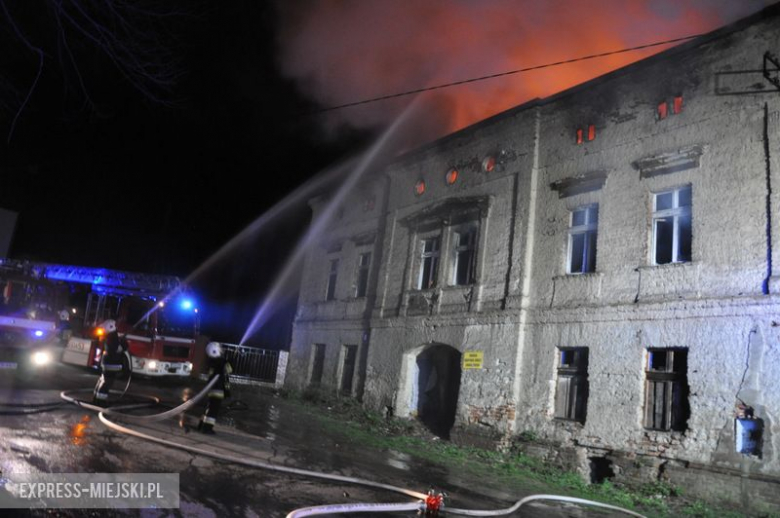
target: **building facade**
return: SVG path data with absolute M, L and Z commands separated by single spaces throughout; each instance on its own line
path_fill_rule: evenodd
M 755 16 L 551 97 L 524 104 L 409 153 L 362 181 L 339 206 L 306 261 L 291 348 L 288 385 L 301 389 L 314 385 L 363 399 L 364 405 L 403 417 L 417 417 L 437 431 L 506 440 L 519 436 L 536 438 L 529 451 L 597 480 L 607 477 L 636 482 L 668 479 L 697 493 L 758 505 L 780 504 L 780 336 L 780 64 L 780 10 L 772 7 Z M 311 201 L 315 221 L 332 201 L 324 197 Z

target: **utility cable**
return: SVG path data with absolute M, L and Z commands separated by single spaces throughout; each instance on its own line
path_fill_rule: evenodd
M 690 40 L 701 36 L 704 34 L 698 34 L 626 48 L 600 53 L 539 65 L 497 73 L 493 74 L 416 89 L 338 105 L 324 108 L 310 112 L 316 114 L 366 104 L 377 102 L 410 95 L 471 83 L 517 74 L 537 70 L 620 54 L 680 42 Z

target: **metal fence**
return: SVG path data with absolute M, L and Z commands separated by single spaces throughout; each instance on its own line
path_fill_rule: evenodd
M 222 347 L 233 368 L 231 379 L 234 383 L 259 384 L 271 384 L 277 387 L 283 385 L 286 370 L 288 351 L 275 351 L 243 346 L 239 345 L 222 343 Z

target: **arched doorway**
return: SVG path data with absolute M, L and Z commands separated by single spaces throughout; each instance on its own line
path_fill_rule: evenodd
M 440 344 L 427 347 L 416 356 L 416 367 L 417 376 L 413 393 L 417 393 L 416 404 L 416 409 L 418 417 L 432 432 L 444 438 L 449 438 L 449 433 L 455 421 L 461 376 L 461 353 L 452 347 Z

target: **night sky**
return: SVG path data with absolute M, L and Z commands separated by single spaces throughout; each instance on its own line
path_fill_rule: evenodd
M 709 31 L 752 13 L 772 2 L 761 0 L 603 0 L 595 7 L 572 1 L 497 0 L 487 3 L 467 0 L 404 2 L 380 0 L 273 2 L 250 0 L 107 1 L 67 0 L 0 1 L 0 207 L 20 213 L 10 256 L 21 259 L 176 275 L 183 278 L 260 215 L 317 172 L 363 148 L 394 119 L 410 98 L 320 113 L 319 109 L 369 98 L 564 59 Z M 205 329 L 223 341 L 236 341 L 310 216 L 306 204 L 298 204 L 193 282 L 203 297 Z M 416 134 L 408 135 L 407 146 L 416 145 L 538 96 L 545 96 L 663 49 L 659 48 L 532 75 L 476 83 L 428 96 Z

